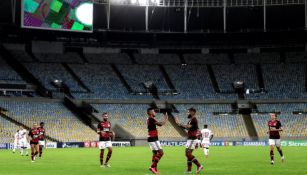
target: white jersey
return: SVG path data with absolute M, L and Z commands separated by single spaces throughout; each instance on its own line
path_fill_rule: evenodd
M 17 142 L 21 139 L 19 133 L 20 132 L 16 132 L 14 136 L 14 141 Z
M 18 132 L 18 133 L 20 140 L 27 140 L 27 130 L 25 129 L 23 129 Z
M 213 132 L 209 129 L 203 129 L 201 130 L 202 138 L 202 142 L 204 143 L 205 142 L 209 143 L 210 141 L 210 139 L 213 134 Z

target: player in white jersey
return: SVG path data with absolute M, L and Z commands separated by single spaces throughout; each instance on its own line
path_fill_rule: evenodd
M 20 148 L 19 141 L 20 139 L 19 134 L 19 130 L 16 130 L 18 131 L 14 134 L 14 138 L 13 151 L 12 149 L 13 153 L 15 153 L 16 149 Z
M 18 134 L 19 132 L 20 141 L 19 139 L 20 150 L 20 154 L 23 156 L 25 152 L 26 157 L 27 155 L 28 157 L 28 152 L 29 144 L 27 140 L 27 131 L 24 127 L 23 129 L 19 130 Z
M 202 138 L 201 145 L 204 150 L 205 157 L 208 158 L 209 154 L 209 149 L 210 143 L 213 137 L 213 133 L 209 128 L 208 130 L 208 126 L 206 123 L 204 126 L 204 129 L 201 130 L 201 136 Z

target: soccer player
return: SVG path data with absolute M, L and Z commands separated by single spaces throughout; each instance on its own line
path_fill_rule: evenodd
M 43 147 L 46 148 L 46 144 L 45 137 L 46 131 L 44 127 L 44 122 L 41 122 L 40 125 L 40 127 L 38 127 L 39 133 L 40 131 L 39 136 L 39 158 L 43 157 L 42 156 Z
M 17 131 L 14 135 L 14 143 L 12 152 L 15 153 L 16 149 L 18 149 L 20 147 L 19 142 L 20 139 L 19 134 L 19 130 L 17 130 Z
M 270 116 L 271 116 L 271 120 L 268 123 L 269 132 L 268 130 L 269 137 L 270 153 L 271 163 L 273 166 L 274 162 L 274 147 L 275 145 L 281 157 L 282 164 L 283 163 L 285 158 L 284 157 L 281 147 L 280 132 L 284 130 L 283 129 L 280 121 L 278 120 L 277 119 L 277 114 L 273 113 L 271 113 Z
M 115 134 L 112 130 L 111 132 L 111 124 L 108 120 L 108 113 L 104 113 L 102 114 L 103 120 L 98 124 L 97 131 L 98 135 L 99 133 L 99 140 L 100 158 L 100 166 L 103 167 L 111 167 L 108 163 L 111 157 L 112 153 L 112 144 L 111 140 L 114 140 L 115 136 Z M 108 152 L 107 157 L 105 163 L 103 163 L 104 151 L 105 148 L 108 148 Z
M 27 134 L 27 130 L 25 128 L 21 128 L 23 129 L 19 130 L 18 135 L 19 133 L 19 139 L 20 137 L 19 141 L 20 151 L 21 156 L 23 156 L 25 154 L 27 157 L 28 155 L 28 147 Z
M 28 139 L 30 141 L 31 151 L 31 159 L 33 163 L 35 160 L 36 155 L 39 153 L 39 144 L 38 146 L 39 139 L 39 135 L 40 133 L 37 126 L 37 123 L 34 123 L 33 126 L 28 135 L 29 136 Z
M 180 122 L 178 117 L 175 118 L 177 124 L 181 127 L 188 130 L 188 137 L 186 145 L 186 149 L 185 154 L 187 158 L 187 168 L 186 172 L 187 174 L 191 174 L 192 172 L 192 166 L 193 162 L 197 167 L 197 169 L 196 173 L 199 174 L 203 168 L 203 167 L 195 157 L 193 154 L 192 155 L 194 148 L 195 150 L 198 144 L 198 129 L 199 129 L 198 125 L 198 121 L 196 117 L 196 109 L 192 108 L 191 107 L 188 111 L 187 115 L 189 120 L 187 124 L 185 125 L 181 123 Z
M 159 174 L 159 172 L 157 168 L 157 166 L 164 153 L 159 140 L 158 137 L 158 131 L 156 126 L 162 126 L 167 122 L 168 118 L 167 112 L 166 114 L 165 112 L 164 120 L 159 122 L 155 120 L 156 113 L 154 109 L 155 108 L 149 108 L 148 107 L 147 112 L 148 117 L 147 122 L 148 136 L 147 140 L 149 145 L 151 149 L 153 154 L 152 159 L 152 163 L 149 169 L 153 174 Z
M 201 136 L 202 140 L 201 143 L 202 147 L 204 150 L 204 154 L 207 159 L 209 155 L 209 149 L 210 143 L 213 137 L 213 133 L 209 128 L 208 130 L 208 126 L 206 123 L 204 126 L 204 129 L 201 130 Z

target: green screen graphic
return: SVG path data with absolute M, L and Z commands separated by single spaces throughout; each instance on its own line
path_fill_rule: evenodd
M 22 10 L 23 20 L 22 27 L 33 28 L 52 29 L 59 30 L 87 31 L 93 31 L 93 5 L 92 0 L 23 0 L 23 6 Z

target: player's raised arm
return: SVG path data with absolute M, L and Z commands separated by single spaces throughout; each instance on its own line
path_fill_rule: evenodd
M 164 120 L 162 121 L 157 121 L 154 123 L 158 126 L 163 126 L 165 123 L 166 125 L 166 123 L 168 120 L 168 116 L 167 111 L 164 116 Z
M 175 123 L 176 121 L 177 125 L 185 129 L 188 129 L 192 127 L 192 125 L 186 125 L 181 123 L 178 116 L 175 117 Z

